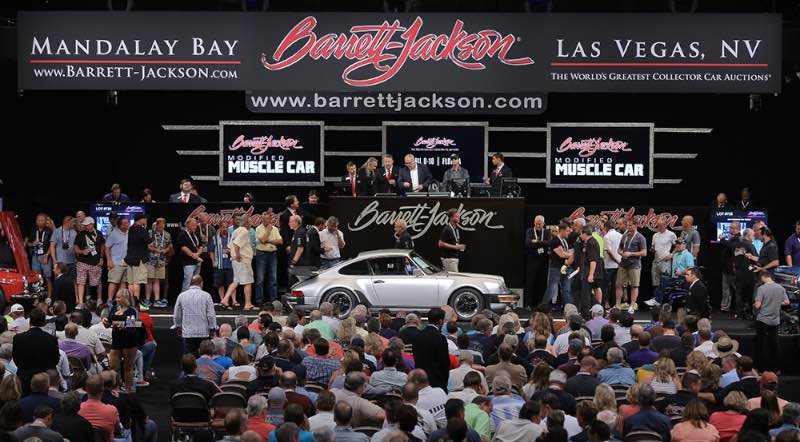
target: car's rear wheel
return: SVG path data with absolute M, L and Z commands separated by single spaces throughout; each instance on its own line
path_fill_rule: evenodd
M 356 296 L 351 290 L 344 288 L 335 288 L 326 292 L 322 299 L 325 302 L 329 302 L 334 305 L 339 307 L 340 318 L 346 318 L 352 311 L 358 302 Z
M 455 292 L 452 296 L 449 304 L 456 312 L 460 320 L 466 321 L 471 319 L 484 308 L 484 296 L 478 291 L 471 288 L 463 288 Z

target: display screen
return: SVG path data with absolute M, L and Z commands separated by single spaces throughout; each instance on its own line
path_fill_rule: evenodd
M 95 220 L 95 228 L 99 230 L 106 237 L 110 229 L 110 219 L 112 214 L 116 214 L 119 218 L 126 218 L 133 222 L 133 217 L 138 213 L 145 213 L 145 206 L 141 204 L 121 204 L 117 205 L 109 204 L 98 204 L 91 207 L 89 215 Z
M 712 229 L 716 234 L 711 240 L 712 244 L 718 242 L 721 236 L 728 238 L 730 235 L 730 227 L 733 222 L 739 222 L 742 231 L 747 228 L 752 228 L 753 224 L 758 221 L 762 221 L 767 225 L 767 211 L 762 211 L 725 210 L 711 210 L 711 221 Z

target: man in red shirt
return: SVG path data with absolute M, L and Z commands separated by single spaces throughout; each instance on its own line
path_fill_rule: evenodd
M 247 409 L 248 419 L 247 426 L 247 430 L 256 432 L 261 436 L 262 440 L 267 441 L 269 433 L 275 430 L 275 426 L 267 422 L 266 419 L 268 404 L 266 398 L 262 395 L 254 395 L 248 400 Z
M 86 383 L 86 390 L 88 394 L 88 399 L 81 404 L 79 415 L 88 420 L 93 427 L 101 429 L 106 432 L 109 442 L 113 442 L 115 430 L 120 426 L 119 414 L 116 407 L 102 403 L 102 398 L 104 390 L 104 381 L 100 375 L 94 375 L 89 378 Z

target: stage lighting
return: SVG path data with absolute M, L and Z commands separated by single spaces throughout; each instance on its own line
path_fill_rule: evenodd
M 761 110 L 763 103 L 761 95 L 757 94 L 750 94 L 749 97 L 749 110 L 755 112 L 757 112 Z
M 107 92 L 106 100 L 107 104 L 114 107 L 118 106 L 118 92 L 115 90 L 111 90 Z

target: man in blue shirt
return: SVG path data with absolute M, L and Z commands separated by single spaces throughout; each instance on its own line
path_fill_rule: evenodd
M 126 281 L 128 267 L 124 260 L 127 253 L 128 233 L 130 222 L 127 218 L 120 218 L 117 222 L 117 228 L 110 231 L 105 243 L 108 269 L 108 280 L 109 284 L 108 295 L 108 303 L 111 304 L 116 294 L 116 290 L 118 286 Z
M 629 417 L 624 419 L 623 436 L 635 431 L 650 431 L 661 435 L 662 442 L 671 442 L 671 423 L 669 418 L 654 408 L 656 397 L 654 390 L 650 384 L 641 384 L 638 397 L 641 407 L 640 411 Z
M 217 288 L 220 300 L 224 297 L 226 289 L 233 282 L 233 273 L 232 264 L 230 258 L 229 242 L 230 234 L 227 221 L 221 221 L 215 236 L 209 239 L 209 253 L 214 271 L 214 286 Z
M 632 385 L 636 383 L 635 372 L 629 367 L 622 365 L 624 359 L 622 350 L 618 347 L 614 347 L 609 349 L 607 354 L 608 366 L 602 370 L 599 371 L 597 377 L 603 382 L 610 385 Z
M 683 284 L 686 269 L 694 266 L 695 260 L 691 252 L 687 250 L 685 239 L 677 239 L 675 246 L 675 250 L 673 253 L 671 271 L 671 278 L 662 278 L 656 292 L 655 303 L 651 305 L 656 305 L 664 302 L 663 297 L 664 291 L 667 287 L 679 284 Z

